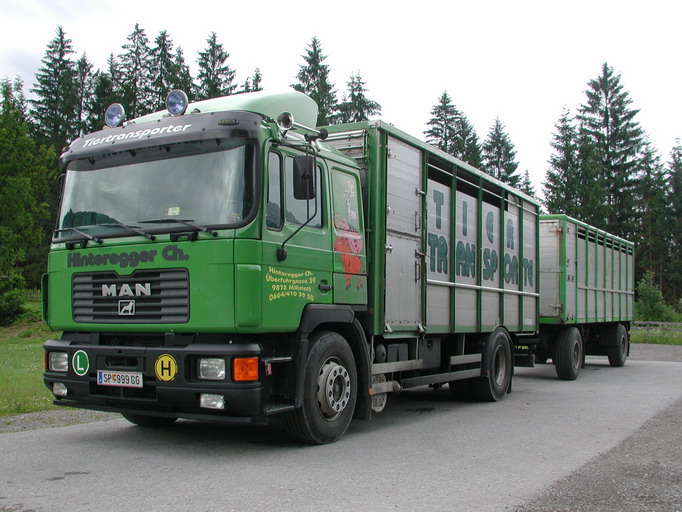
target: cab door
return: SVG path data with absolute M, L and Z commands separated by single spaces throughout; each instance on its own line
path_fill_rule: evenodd
M 317 158 L 315 173 L 315 198 L 308 200 L 296 198 L 294 192 L 294 157 L 304 154 L 289 148 L 271 149 L 267 156 L 263 200 L 262 251 L 262 330 L 292 331 L 298 329 L 304 306 L 310 303 L 327 304 L 333 303 L 333 257 L 329 205 L 329 183 L 327 167 L 321 158 Z

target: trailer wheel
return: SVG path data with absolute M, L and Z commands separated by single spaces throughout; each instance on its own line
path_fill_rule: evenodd
M 623 367 L 627 358 L 629 346 L 629 338 L 627 330 L 620 322 L 614 329 L 612 334 L 613 335 L 617 344 L 608 346 L 607 353 L 609 362 L 612 367 Z
M 583 348 L 582 337 L 577 327 L 571 327 L 561 330 L 558 336 L 556 346 L 556 355 L 555 366 L 558 377 L 563 380 L 575 380 L 580 372 L 583 360 Z
M 326 331 L 315 334 L 310 340 L 312 347 L 308 356 L 305 368 L 303 399 L 303 406 L 285 416 L 285 423 L 290 434 L 298 440 L 313 444 L 323 444 L 335 441 L 345 433 L 352 419 L 356 402 L 358 385 L 355 361 L 351 350 L 346 340 L 338 333 Z
M 133 414 L 122 414 L 123 417 L 130 422 L 139 426 L 146 427 L 163 427 L 172 425 L 178 418 L 166 417 L 162 417 L 152 416 Z
M 471 379 L 471 391 L 474 398 L 481 401 L 495 402 L 504 399 L 510 386 L 513 369 L 513 362 L 511 352 L 511 341 L 505 329 L 498 328 L 486 338 L 482 361 L 482 365 L 488 376 Z

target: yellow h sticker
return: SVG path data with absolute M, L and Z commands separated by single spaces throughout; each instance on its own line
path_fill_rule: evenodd
M 178 367 L 177 363 L 173 356 L 167 354 L 163 354 L 156 359 L 155 366 L 155 374 L 157 379 L 165 382 L 172 381 L 175 377 L 177 373 Z

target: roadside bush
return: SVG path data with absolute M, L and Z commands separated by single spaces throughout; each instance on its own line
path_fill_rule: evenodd
M 9 277 L 0 277 L 0 326 L 8 326 L 18 319 L 25 311 L 24 306 L 25 298 L 24 281 L 22 277 L 18 275 L 14 275 Z
M 643 321 L 676 322 L 679 317 L 675 312 L 673 307 L 665 303 L 661 290 L 654 282 L 654 273 L 649 271 L 645 273 L 643 277 L 638 284 L 638 299 L 635 306 L 636 319 Z

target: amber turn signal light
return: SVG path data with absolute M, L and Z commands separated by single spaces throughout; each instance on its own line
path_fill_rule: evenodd
M 242 382 L 245 381 L 257 381 L 259 377 L 259 361 L 258 357 L 252 357 L 248 358 L 233 358 L 233 380 Z

